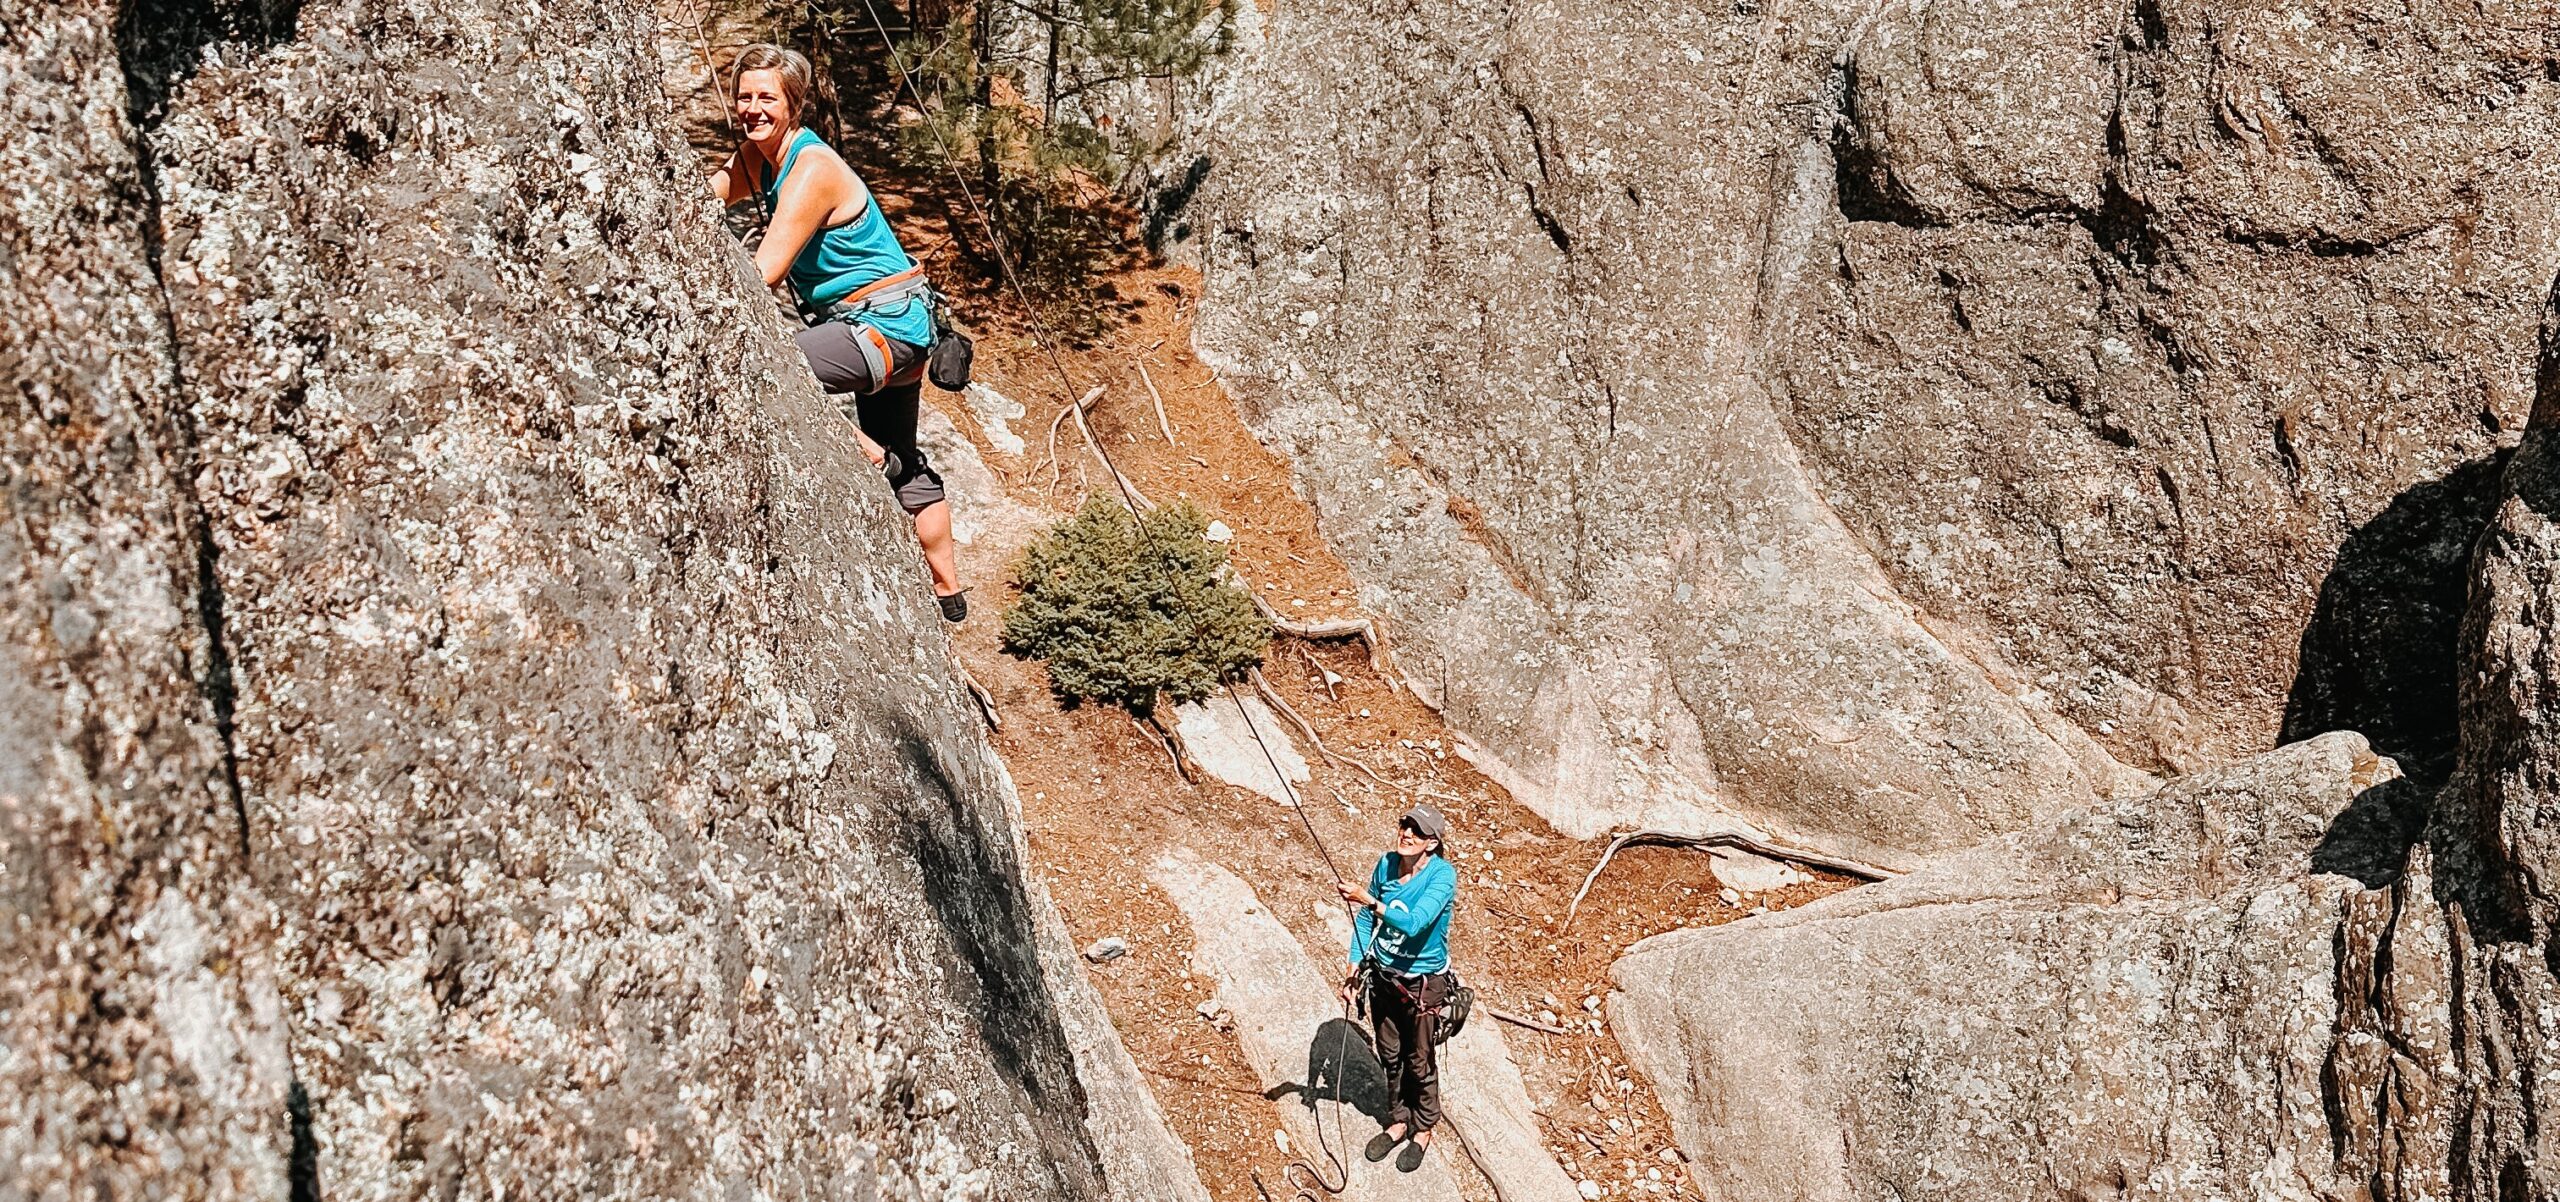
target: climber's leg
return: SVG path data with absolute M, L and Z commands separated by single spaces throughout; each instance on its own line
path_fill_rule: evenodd
M 958 599 L 963 590 L 958 575 L 946 486 L 915 437 L 920 408 L 920 386 L 912 382 L 892 385 L 855 399 L 857 418 L 866 435 L 888 450 L 891 459 L 889 480 L 901 506 L 915 518 L 917 535 L 946 617 L 956 621 L 965 615 L 965 601 Z
M 945 615 L 955 621 L 966 615 L 965 600 L 957 600 L 963 592 L 958 579 L 950 509 L 947 500 L 937 500 L 914 514 L 917 536 L 922 547 L 937 598 L 942 598 Z
M 865 452 L 884 468 L 898 502 L 915 520 L 917 535 L 945 617 L 958 622 L 967 612 L 958 572 L 945 484 L 916 440 L 921 401 L 920 386 L 912 381 L 882 387 L 880 381 L 905 371 L 921 359 L 925 349 L 881 335 L 866 325 L 827 321 L 799 332 L 794 338 L 823 386 L 832 394 L 853 393 L 852 411 L 863 439 Z

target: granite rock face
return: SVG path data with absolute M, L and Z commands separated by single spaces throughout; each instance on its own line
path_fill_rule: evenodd
M 1610 1017 L 1635 1064 L 1657 1086 L 1708 1199 L 2311 1199 L 2443 1198 L 2445 1090 L 2454 1082 L 2444 986 L 2444 926 L 2424 866 L 2400 875 L 2416 788 L 2354 735 L 2342 732 L 2193 775 L 2161 791 L 1994 840 L 1916 874 L 1732 926 L 1664 935 L 1638 945 L 1616 967 Z
M 2560 424 L 2560 291 L 2543 318 L 2537 400 L 2521 444 L 2486 486 L 2496 507 L 2467 572 L 2469 606 L 2452 666 L 2461 699 L 2457 769 L 2440 789 L 2402 778 L 2357 735 L 2336 733 L 2187 777 L 2150 797 L 2114 804 L 1990 842 L 1918 873 L 1759 920 L 1647 940 L 1618 965 L 1612 1015 L 1633 1057 L 1659 1087 L 1711 1198 L 2289 1198 L 2509 1202 L 2560 1197 L 2546 1079 L 2560 1051 L 2552 877 L 2553 610 L 2560 605 L 2560 485 L 2549 443 Z
M 1406 8 L 1327 1 L 1281 8 L 1199 149 L 1212 165 L 1185 214 L 1209 285 L 1198 341 L 1296 470 L 1415 675 L 1503 780 L 1568 832 L 1738 819 L 1883 863 L 1912 863 L 2284 738 L 2355 728 L 2431 772 L 2452 743 L 2450 649 L 2462 602 L 2442 588 L 2494 496 L 2486 484 L 2530 404 L 2535 311 L 2560 256 L 2560 53 L 2543 6 L 2379 8 L 2354 3 L 1748 4 L 1708 9 L 1458 1 Z
M 2540 1084 L 2560 1068 L 2560 916 L 2551 883 L 2560 873 L 2560 838 L 2552 828 L 2560 806 L 2552 770 L 2560 761 L 2560 666 L 2554 659 L 2555 605 L 2560 605 L 2560 472 L 2551 441 L 2560 435 L 2560 291 L 2556 291 L 2544 325 L 2539 395 L 2532 424 L 2503 477 L 2501 505 L 2473 557 L 2461 679 L 2462 742 L 2458 770 L 2439 801 L 2431 840 L 2443 868 L 2455 984 L 2457 1053 L 2463 1084 L 2453 1119 L 2457 1157 L 2451 1167 L 2464 1198 L 2507 1200 L 2560 1198 L 2560 1106 Z
M 0 146 L 0 373 L 10 385 L 0 406 L 0 942 L 0 1197 L 286 1197 L 289 1071 L 281 1003 L 272 972 L 273 913 L 252 881 L 217 707 L 198 686 L 224 672 L 221 648 L 201 620 L 197 509 L 186 490 L 192 467 L 178 418 L 171 342 L 151 268 L 146 191 L 123 122 L 114 12 L 108 4 L 13 0 L 0 6 L 0 106 L 15 133 Z
M 1157 1123 L 1132 1071 L 1080 1073 L 1106 1047 L 1026 884 L 1005 781 L 954 681 L 907 526 L 807 377 L 668 123 L 649 8 L 638 0 L 317 0 L 82 2 L 0 8 L 7 104 L 27 134 L 0 154 L 11 379 L 4 537 L 6 889 L 9 1191 L 102 1190 L 117 1196 L 995 1198 L 1177 1197 L 1123 1171 Z

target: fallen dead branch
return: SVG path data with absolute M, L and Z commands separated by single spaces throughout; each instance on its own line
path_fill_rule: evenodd
M 1483 1011 L 1494 1019 L 1529 1029 L 1555 1035 L 1567 1035 L 1572 1033 L 1564 1028 L 1512 1013 L 1496 1007 L 1484 1006 Z
M 1692 847 L 1732 847 L 1775 859 L 1787 860 L 1872 881 L 1884 881 L 1900 874 L 1895 871 L 1852 859 L 1780 844 L 1736 832 L 1719 832 L 1697 835 L 1647 829 L 1623 833 L 1612 840 L 1573 897 L 1559 932 L 1570 928 L 1581 901 L 1620 849 L 1635 842 Z
M 1097 385 L 1081 398 L 1055 415 L 1047 433 L 1047 453 L 1041 466 L 1050 471 L 1049 487 L 1054 490 L 1059 478 L 1059 466 L 1056 444 L 1061 427 L 1068 416 L 1073 413 L 1081 423 L 1083 409 L 1098 401 L 1105 391 L 1105 386 Z
M 1162 397 L 1146 368 L 1144 361 L 1140 359 L 1136 366 L 1153 404 L 1154 412 L 1161 431 L 1169 446 L 1178 447 L 1178 441 L 1167 417 Z

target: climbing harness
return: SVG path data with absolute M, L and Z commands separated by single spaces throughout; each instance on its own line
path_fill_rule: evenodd
M 1351 1168 L 1346 1154 L 1348 1135 L 1342 1130 L 1343 1082 L 1354 1015 L 1367 1013 L 1373 976 L 1367 955 L 1357 976 L 1361 984 L 1357 1002 L 1346 1001 L 1332 1060 L 1332 1080 L 1327 1083 L 1335 1116 L 1335 1140 L 1326 1139 L 1322 1106 L 1310 1106 L 1312 1124 L 1330 1173 L 1305 1157 L 1294 1158 L 1283 1167 L 1283 1181 L 1294 1189 L 1293 1202 L 1320 1202 L 1349 1188 Z M 956 187 L 986 235 L 1001 272 L 1032 327 L 1035 340 L 1060 381 L 1066 403 L 1074 406 L 1077 389 L 1036 307 L 1031 302 L 1000 236 L 947 147 L 936 145 Z M 1301 800 L 1245 706 L 1231 679 L 1221 683 L 1287 798 L 1288 805 L 1339 890 L 1348 886 L 1322 837 L 1308 817 Z M 1102 439 L 1087 441 L 1104 462 L 1143 541 L 1162 554 L 1145 519 L 1145 509 Z M 928 109 L 873 0 L 863 0 L 864 8 L 905 91 L 921 113 Z M 957 359 L 963 386 L 971 350 L 965 340 L 949 354 Z M 940 373 L 946 353 L 940 337 L 928 358 Z M 1356 924 L 1356 914 L 1346 900 L 1344 914 Z M 1311 1079 L 1307 1084 L 1310 1098 L 1317 1085 Z

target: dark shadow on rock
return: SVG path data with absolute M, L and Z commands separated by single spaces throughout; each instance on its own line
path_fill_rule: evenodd
M 201 63 L 207 51 L 220 46 L 238 46 L 254 52 L 286 43 L 294 36 L 302 0 L 127 0 L 118 7 L 116 41 L 127 79 L 129 113 L 137 128 L 155 128 L 165 100 Z
M 290 1082 L 287 1098 L 287 1114 L 290 1137 L 288 1167 L 288 1202 L 320 1202 L 321 1196 L 318 1167 L 318 1148 L 312 1125 L 312 1107 L 306 1088 L 299 1079 Z
M 1384 1070 L 1366 1033 L 1346 1018 L 1333 1018 L 1320 1025 L 1309 1042 L 1307 1070 L 1302 1081 L 1283 1083 L 1264 1092 L 1272 1101 L 1296 1094 L 1303 1105 L 1312 1111 L 1319 1100 L 1339 1100 L 1382 1125 L 1388 1121 L 1390 1105 Z
M 987 814 L 970 805 L 962 784 L 935 741 L 914 729 L 897 731 L 899 754 L 916 789 L 907 818 L 909 842 L 929 904 L 948 943 L 964 963 L 979 995 L 969 1007 L 997 1069 L 1023 1093 L 1046 1156 L 1074 1197 L 1099 1196 L 1103 1175 L 1098 1152 L 1081 1124 L 1091 1105 L 1075 1072 L 1075 1062 L 1039 960 L 1035 938 L 1036 922 L 1000 807 Z
M 2309 859 L 2313 871 L 2349 876 L 2370 890 L 2395 885 L 2403 873 L 2410 847 L 2425 835 L 2432 786 L 2406 777 L 2371 786 L 2355 796 L 2345 810 L 2335 817 Z
M 2343 542 L 2302 637 L 2297 674 L 2288 697 L 2281 738 L 2286 744 L 2334 730 L 2356 730 L 2378 751 L 2396 758 L 2412 777 L 2431 786 L 2449 774 L 2457 730 L 2457 641 L 2466 606 L 2469 552 L 2496 508 L 2508 453 L 2501 451 L 2463 465 L 2440 479 L 2412 486 Z

